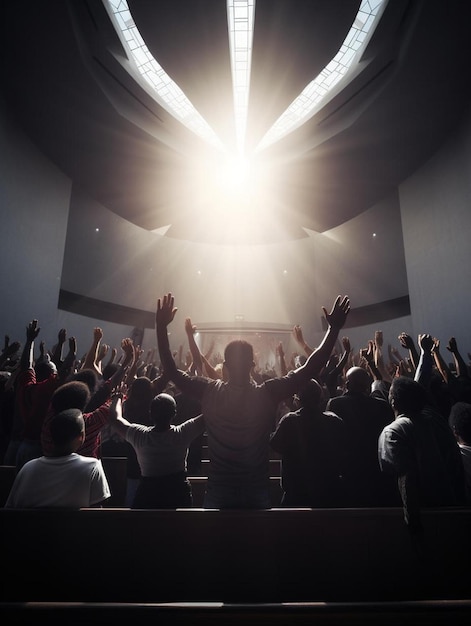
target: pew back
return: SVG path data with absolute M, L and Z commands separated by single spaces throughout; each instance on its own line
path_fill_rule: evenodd
M 331 602 L 452 599 L 471 599 L 471 509 L 437 509 L 422 512 L 425 534 L 421 541 L 412 540 L 404 524 L 401 509 L 275 509 L 263 511 L 223 511 L 191 509 L 171 511 L 116 509 L 107 508 L 76 511 L 33 511 L 1 510 L 2 538 L 1 553 L 4 581 L 1 591 L 1 601 L 94 602 Z

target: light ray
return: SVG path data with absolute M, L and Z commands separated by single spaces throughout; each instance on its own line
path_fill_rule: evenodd
M 136 72 L 136 76 L 144 79 L 145 85 L 159 104 L 168 112 L 196 134 L 214 146 L 222 148 L 221 142 L 212 129 L 196 109 L 180 88 L 163 69 L 149 51 L 133 19 L 126 0 L 102 0 L 108 12 L 130 61 Z
M 354 61 L 366 46 L 369 36 L 374 30 L 382 13 L 380 9 L 387 4 L 387 0 L 363 0 L 350 30 L 336 55 L 314 80 L 310 82 L 279 118 L 262 139 L 257 148 L 259 151 L 276 142 L 300 126 L 313 116 L 325 102 L 328 95 L 332 93 L 333 88 L 345 77 L 352 66 Z

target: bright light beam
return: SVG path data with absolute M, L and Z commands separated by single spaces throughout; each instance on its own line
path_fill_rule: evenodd
M 362 0 L 361 4 L 352 26 L 349 31 L 337 54 L 315 79 L 308 84 L 301 93 L 289 106 L 265 135 L 257 147 L 257 151 L 263 150 L 300 126 L 313 116 L 319 109 L 333 89 L 346 75 L 360 52 L 365 49 L 368 42 L 368 35 L 373 32 L 378 22 L 381 14 L 380 9 L 387 4 L 387 0 Z
M 150 88 L 152 95 L 164 109 L 196 134 L 214 146 L 221 148 L 222 144 L 212 129 L 196 109 L 181 89 L 164 70 L 152 55 L 145 43 L 133 19 L 126 0 L 103 0 L 121 42 L 128 55 L 128 59 L 135 70 L 136 76 L 145 79 L 143 85 L 148 89 Z

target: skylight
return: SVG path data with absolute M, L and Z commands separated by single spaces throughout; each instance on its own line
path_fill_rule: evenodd
M 301 93 L 291 104 L 270 129 L 259 144 L 257 149 L 260 150 L 277 141 L 290 132 L 294 130 L 314 115 L 327 95 L 339 82 L 346 75 L 358 53 L 365 45 L 368 33 L 373 32 L 373 27 L 376 23 L 379 16 L 381 6 L 386 4 L 387 0 L 363 0 L 353 24 L 339 50 L 335 56 L 316 78 L 310 83 L 305 88 Z
M 112 19 L 130 60 L 140 76 L 144 79 L 158 102 L 173 116 L 202 138 L 210 143 L 219 147 L 221 146 L 220 140 L 208 124 L 195 108 L 180 88 L 168 75 L 151 54 L 134 22 L 126 0 L 106 0 L 105 4 Z
M 236 134 L 237 145 L 239 154 L 243 155 L 244 149 L 248 111 L 252 49 L 254 18 L 255 0 L 227 0 L 227 6 L 228 26 L 233 86 L 234 107 Z
M 309 83 L 269 130 L 258 145 L 257 151 L 261 151 L 297 128 L 313 116 L 320 108 L 326 98 L 347 74 L 365 46 L 379 19 L 382 7 L 386 5 L 388 0 L 362 0 L 353 24 L 339 50 L 335 56 L 315 79 Z M 218 137 L 175 82 L 168 75 L 150 53 L 134 22 L 126 0 L 103 0 L 137 75 L 144 79 L 147 89 L 168 112 L 202 138 L 219 148 L 223 147 Z M 256 0 L 227 0 L 228 31 L 231 61 L 236 138 L 239 157 L 243 157 L 249 104 L 250 76 Z

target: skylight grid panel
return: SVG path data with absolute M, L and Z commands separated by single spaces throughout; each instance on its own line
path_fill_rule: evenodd
M 115 17 L 121 30 L 124 31 L 126 28 L 127 30 L 127 25 L 123 16 L 121 13 L 115 13 Z
M 365 12 L 360 10 L 357 15 L 355 21 L 353 25 L 354 28 L 359 28 L 357 29 L 362 30 L 368 18 L 369 14 Z
M 234 40 L 236 49 L 239 48 L 248 48 L 248 35 L 247 31 L 236 31 L 234 34 Z
M 234 57 L 236 65 L 240 63 L 245 65 L 248 61 L 248 51 L 245 49 L 239 49 L 235 51 L 235 53 Z
M 134 57 L 139 64 L 143 65 L 148 62 L 149 62 L 149 60 L 144 50 L 140 47 L 134 51 Z
M 350 29 L 344 42 L 345 45 L 350 46 L 354 39 L 356 32 L 355 34 L 356 29 Z
M 345 47 L 345 48 L 342 53 L 341 58 L 341 62 L 344 66 L 349 67 L 353 61 L 353 59 L 355 56 L 355 52 L 352 48 Z
M 248 29 L 248 25 L 247 20 L 236 20 L 234 24 L 234 31 L 247 31 Z
M 128 43 L 131 41 L 135 42 L 135 39 L 132 33 L 133 32 L 128 29 L 126 29 L 122 31 L 126 42 Z
M 375 16 L 373 15 L 369 15 L 364 26 L 362 30 L 366 31 L 367 32 L 369 31 L 373 22 L 375 18 Z
M 236 5 L 233 12 L 234 18 L 235 21 L 240 20 L 248 20 L 248 16 L 249 12 L 248 8 L 245 4 L 245 3 L 240 5 Z

